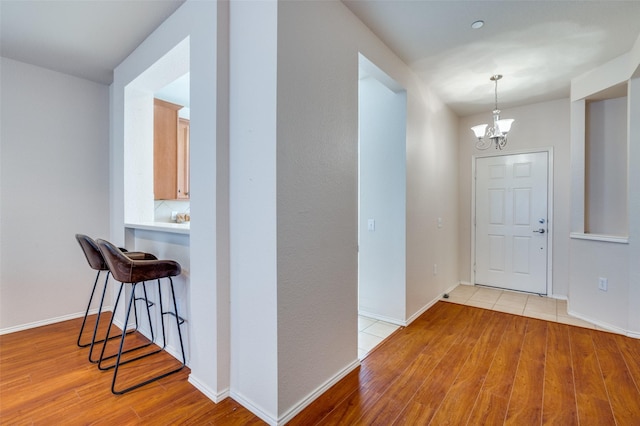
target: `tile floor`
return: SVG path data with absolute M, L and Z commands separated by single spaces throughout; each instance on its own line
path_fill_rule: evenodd
M 363 316 L 358 316 L 358 353 L 359 359 L 363 359 L 370 351 L 400 327 L 397 325 Z
M 567 314 L 567 301 L 563 300 L 539 296 L 539 295 L 475 286 L 461 284 L 449 293 L 449 298 L 441 300 L 456 303 L 535 318 L 566 324 L 595 329 L 602 329 L 595 325 Z
M 530 294 L 461 284 L 449 293 L 449 299 L 441 299 L 447 302 L 456 303 L 535 318 L 588 328 L 605 330 L 593 324 L 571 316 L 567 312 L 567 301 Z M 364 358 L 371 350 L 399 328 L 399 326 L 359 315 L 358 353 L 360 360 Z

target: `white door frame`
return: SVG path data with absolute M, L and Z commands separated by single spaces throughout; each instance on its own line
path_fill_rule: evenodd
M 493 157 L 546 152 L 548 156 L 547 211 L 547 231 L 548 235 L 547 248 L 547 296 L 551 297 L 553 294 L 552 256 L 553 248 L 553 230 L 554 224 L 553 211 L 553 147 L 545 147 L 537 149 L 528 149 L 509 151 L 501 151 L 482 154 L 473 154 L 471 168 L 471 227 L 471 263 L 470 267 L 471 275 L 471 285 L 475 285 L 476 277 L 475 269 L 476 223 L 476 160 L 479 158 Z

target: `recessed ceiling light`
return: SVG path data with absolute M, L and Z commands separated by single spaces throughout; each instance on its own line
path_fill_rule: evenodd
M 484 21 L 482 20 L 477 20 L 472 23 L 471 26 L 474 29 L 479 29 L 483 27 L 484 25 Z

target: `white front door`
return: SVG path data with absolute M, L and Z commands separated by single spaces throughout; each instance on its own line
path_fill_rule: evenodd
M 490 286 L 541 294 L 547 294 L 547 258 L 548 232 L 547 220 L 548 165 L 548 152 L 532 153 L 476 158 L 476 172 L 475 211 L 476 215 L 475 240 L 475 283 Z

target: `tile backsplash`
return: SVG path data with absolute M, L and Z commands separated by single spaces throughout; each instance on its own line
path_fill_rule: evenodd
M 154 200 L 154 220 L 157 222 L 168 222 L 173 223 L 176 221 L 171 219 L 172 212 L 183 213 L 190 213 L 190 201 L 170 200 Z

